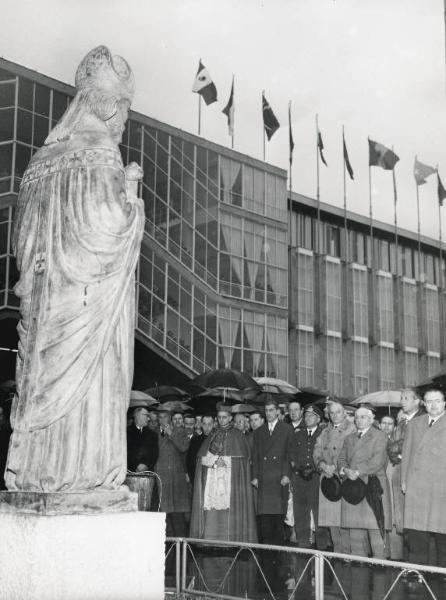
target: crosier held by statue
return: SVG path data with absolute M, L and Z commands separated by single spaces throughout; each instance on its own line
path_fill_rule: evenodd
M 16 373 L 17 389 L 12 412 L 12 434 L 6 470 L 6 483 L 9 490 L 44 492 L 74 492 L 98 489 L 118 489 L 124 481 L 126 472 L 126 414 L 133 374 L 134 314 L 134 274 L 144 227 L 143 202 L 136 197 L 136 182 L 143 175 L 136 164 L 124 169 L 118 147 L 123 133 L 134 89 L 133 74 L 125 60 L 112 54 L 105 46 L 99 46 L 87 54 L 76 72 L 76 95 L 66 112 L 32 160 L 23 176 L 14 225 L 13 242 L 20 277 L 15 290 L 20 299 L 19 348 Z

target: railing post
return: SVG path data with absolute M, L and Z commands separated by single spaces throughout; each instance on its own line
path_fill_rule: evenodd
M 316 554 L 315 557 L 315 600 L 324 600 L 324 556 L 321 554 Z
M 180 570 L 181 560 L 181 555 L 180 551 L 181 547 L 181 543 L 179 539 L 177 539 L 175 543 L 176 557 L 176 568 L 175 572 L 176 580 L 176 598 L 178 599 L 180 598 L 181 588 Z
M 186 585 L 187 565 L 187 541 L 183 539 L 182 540 L 182 554 L 181 577 L 181 592 L 184 593 L 186 589 Z

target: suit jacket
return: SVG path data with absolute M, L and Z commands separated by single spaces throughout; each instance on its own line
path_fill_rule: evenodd
M 446 523 L 444 506 L 446 495 L 446 457 L 445 453 L 446 441 L 446 415 L 443 415 L 430 429 L 428 425 L 429 419 L 428 414 L 412 420 L 408 423 L 403 446 L 401 470 L 401 478 L 407 489 L 405 497 L 404 514 L 404 528 L 433 532 L 446 533 Z
M 290 442 L 290 438 L 293 434 L 291 427 L 284 422 L 278 421 L 271 436 L 267 421 L 253 433 L 253 479 L 258 479 L 257 514 L 285 514 L 288 497 L 288 486 L 282 486 L 280 482 L 283 476 L 290 477 L 290 467 L 288 454 Z
M 127 428 L 127 466 L 130 471 L 136 471 L 138 464 L 146 464 L 149 470 L 153 471 L 155 465 L 158 458 L 158 439 L 156 433 L 147 427 L 145 427 L 140 430 L 133 424 Z
M 174 512 L 188 512 L 190 509 L 190 495 L 186 475 L 185 457 L 190 443 L 187 433 L 183 427 L 175 427 L 170 437 L 158 435 L 159 451 L 159 457 L 154 469 L 161 479 L 162 485 L 162 493 L 160 510 L 167 513 Z
M 362 479 L 367 483 L 369 475 L 376 475 L 380 481 L 383 492 L 382 498 L 384 514 L 385 528 L 390 530 L 391 524 L 390 489 L 386 473 L 388 459 L 387 454 L 387 435 L 381 431 L 372 426 L 359 440 L 357 432 L 350 434 L 346 437 L 338 459 L 338 467 L 340 471 L 345 467 L 359 471 Z M 341 526 L 349 528 L 378 529 L 376 518 L 365 497 L 359 504 L 355 505 L 350 504 L 343 499 L 341 501 Z

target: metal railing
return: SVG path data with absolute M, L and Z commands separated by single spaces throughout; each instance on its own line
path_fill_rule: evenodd
M 426 574 L 441 576 L 446 582 L 446 568 L 437 567 L 345 554 L 294 547 L 236 542 L 229 542 L 191 538 L 167 538 L 167 543 L 172 543 L 166 554 L 166 560 L 171 553 L 175 552 L 175 587 L 165 587 L 166 597 L 172 597 L 176 600 L 188 600 L 194 598 L 218 598 L 222 600 L 244 600 L 249 597 L 245 591 L 243 596 L 234 596 L 210 590 L 207 586 L 202 573 L 198 572 L 206 590 L 193 589 L 188 581 L 188 554 L 196 564 L 195 556 L 191 545 L 195 545 L 202 550 L 205 547 L 235 550 L 235 554 L 227 572 L 223 578 L 221 586 L 222 587 L 242 551 L 250 553 L 253 557 L 266 587 L 268 600 L 274 600 L 275 596 L 263 572 L 255 551 L 269 551 L 304 556 L 308 559 L 297 581 L 289 591 L 288 598 L 295 600 L 299 597 L 299 587 L 302 583 L 305 574 L 311 569 L 314 600 L 323 600 L 327 598 L 325 587 L 325 576 L 327 572 L 331 572 L 339 588 L 340 597 L 346 600 L 367 600 L 363 597 L 348 596 L 344 589 L 340 580 L 336 573 L 331 561 L 337 560 L 349 565 L 356 563 L 364 566 L 375 567 L 382 567 L 400 571 L 379 600 L 388 600 L 396 585 L 402 577 L 410 576 L 419 586 L 424 588 L 428 598 L 435 600 L 442 600 L 445 596 L 445 587 L 440 594 L 435 595 L 431 586 L 424 576 Z M 377 598 L 376 593 L 373 598 Z

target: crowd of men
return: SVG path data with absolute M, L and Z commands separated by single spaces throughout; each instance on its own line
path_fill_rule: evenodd
M 373 407 L 361 405 L 350 415 L 339 402 L 330 401 L 322 408 L 314 404 L 303 407 L 296 400 L 289 404 L 285 416 L 273 399 L 268 400 L 263 409 L 246 415 L 240 406 L 219 405 L 216 416 L 173 413 L 162 408 L 138 407 L 134 411 L 132 424 L 128 427 L 128 469 L 133 472 L 154 471 L 161 479 L 160 508 L 167 516 L 167 535 L 205 539 L 264 543 L 272 545 L 294 544 L 303 548 L 316 548 L 346 554 L 384 558 L 446 567 L 446 522 L 443 506 L 446 495 L 446 436 L 445 397 L 441 390 L 428 390 L 422 399 L 412 389 L 402 392 L 400 412 L 394 416 L 387 414 L 378 421 Z

